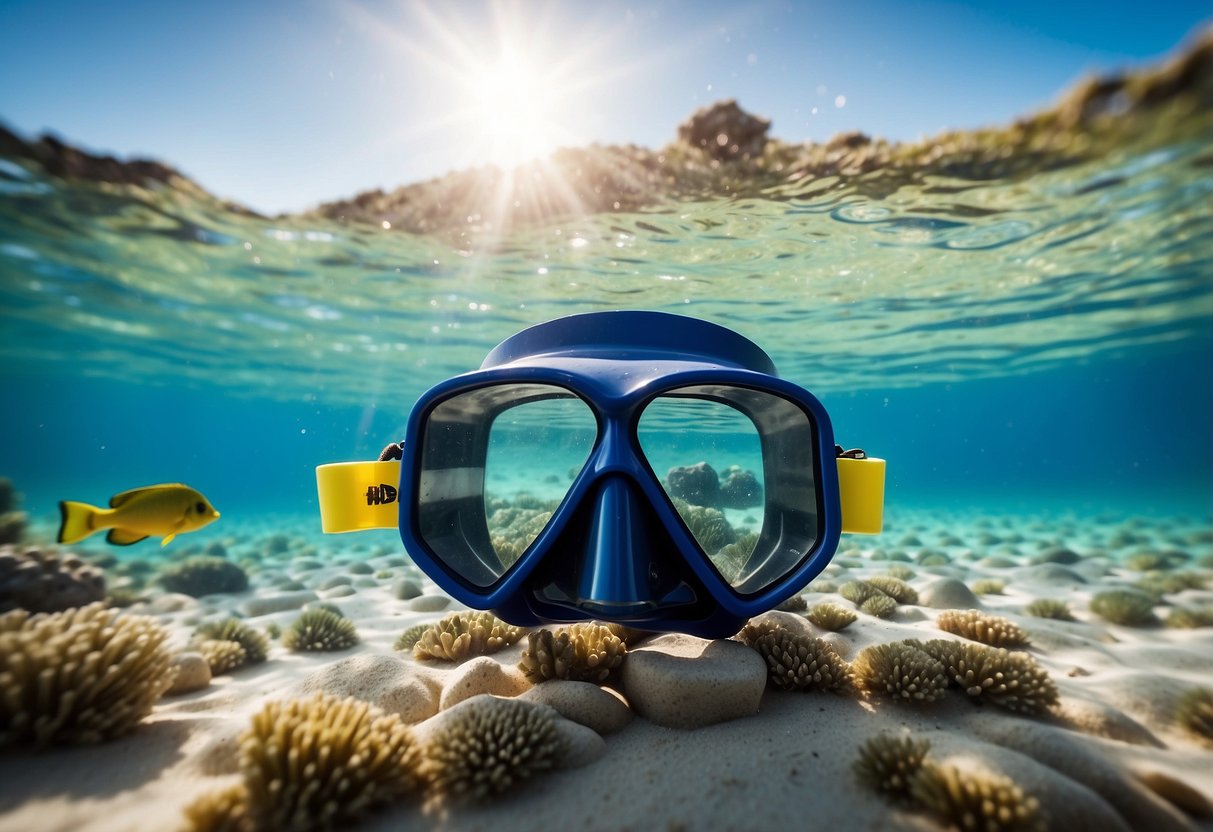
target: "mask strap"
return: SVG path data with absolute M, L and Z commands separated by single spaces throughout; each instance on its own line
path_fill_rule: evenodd
M 388 459 L 383 461 L 338 463 L 316 466 L 318 498 L 323 532 L 334 533 L 383 528 L 395 529 L 399 526 L 398 489 L 401 461 Z
M 323 532 L 335 533 L 373 529 L 394 529 L 398 527 L 399 513 L 397 503 L 400 474 L 399 445 L 394 443 L 384 450 L 380 461 L 326 464 L 316 467 L 318 496 Z M 882 531 L 885 471 L 885 460 L 866 456 L 860 449 L 838 453 L 837 462 L 843 533 L 878 534 Z

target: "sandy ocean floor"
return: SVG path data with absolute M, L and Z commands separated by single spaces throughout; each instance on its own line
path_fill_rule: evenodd
M 499 830 L 932 829 L 964 826 L 964 817 L 935 815 L 920 802 L 889 800 L 856 775 L 853 767 L 866 740 L 882 734 L 929 741 L 928 760 L 1001 785 L 1003 797 L 1037 809 L 1019 828 L 1213 830 L 1213 741 L 1181 726 L 1176 709 L 1189 690 L 1213 687 L 1213 620 L 1188 628 L 1162 624 L 1177 610 L 1213 611 L 1213 531 L 1206 521 L 951 517 L 903 512 L 889 516 L 883 536 L 846 538 L 830 567 L 802 594 L 808 608 L 824 600 L 855 611 L 843 586 L 894 570 L 917 592 L 917 603 L 901 603 L 887 620 L 863 612 L 837 633 L 813 626 L 802 611 L 769 613 L 764 620 L 785 630 L 824 639 L 851 662 L 867 647 L 909 639 L 963 638 L 941 630 L 936 621 L 948 608 L 980 610 L 1018 624 L 1031 641 L 1023 648 L 1057 685 L 1059 700 L 1043 714 L 1020 715 L 954 689 L 930 703 L 860 692 L 784 691 L 768 683 L 751 705 L 740 701 L 757 653 L 736 641 L 724 646 L 671 637 L 632 645 L 615 692 L 597 698 L 574 683 L 544 682 L 536 692 L 517 667 L 526 639 L 493 654 L 454 663 L 418 660 L 392 647 L 404 629 L 461 610 L 383 537 L 319 537 L 307 525 L 226 526 L 207 537 L 249 572 L 249 590 L 194 598 L 149 585 L 125 614 L 149 614 L 168 630 L 171 653 L 186 651 L 198 624 L 235 615 L 259 631 L 288 630 L 310 598 L 334 604 L 356 626 L 359 644 L 336 652 L 293 652 L 272 637 L 267 661 L 216 676 L 200 691 L 164 696 L 136 730 L 121 738 L 92 746 L 0 749 L 0 830 L 166 830 L 186 828 L 183 808 L 201 796 L 240 782 L 239 737 L 267 702 L 302 697 L 318 690 L 360 697 L 401 715 L 419 737 L 433 736 L 444 712 L 481 692 L 550 703 L 569 717 L 556 768 L 515 783 L 500 796 L 475 804 L 404 798 L 370 814 L 355 828 Z M 1131 627 L 1111 622 L 1088 609 L 1096 594 L 1176 574 L 1187 576 L 1154 597 L 1157 623 Z M 655 695 L 633 658 L 646 652 L 674 655 L 672 674 Z M 1037 598 L 1064 601 L 1075 621 L 1039 618 L 1024 611 Z M 687 729 L 659 723 L 724 720 Z M 160 558 L 152 546 L 122 557 Z M 564 685 L 575 706 L 552 694 Z M 723 718 L 730 707 L 747 715 Z

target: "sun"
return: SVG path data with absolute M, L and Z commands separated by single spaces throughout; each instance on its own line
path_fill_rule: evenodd
M 470 67 L 462 82 L 463 92 L 469 105 L 465 123 L 476 133 L 469 138 L 482 148 L 487 161 L 504 168 L 510 168 L 548 155 L 560 145 L 562 137 L 574 138 L 567 125 L 568 114 L 560 111 L 562 87 L 544 66 L 508 44 L 503 44 L 495 61 Z

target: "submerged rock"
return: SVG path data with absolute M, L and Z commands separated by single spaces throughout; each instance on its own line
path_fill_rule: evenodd
M 767 667 L 759 653 L 738 642 L 726 640 L 710 641 L 683 634 L 666 634 L 630 651 L 623 664 L 622 679 L 624 691 L 636 712 L 658 725 L 677 728 L 697 728 L 757 713 L 767 680 Z

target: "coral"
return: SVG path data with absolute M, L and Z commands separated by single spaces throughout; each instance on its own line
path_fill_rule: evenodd
M 906 565 L 901 563 L 893 563 L 885 569 L 887 576 L 901 580 L 906 581 L 914 577 L 916 573 L 913 569 Z
M 1153 610 L 1154 602 L 1150 596 L 1139 591 L 1129 590 L 1109 590 L 1095 594 L 1089 604 L 1090 611 L 1111 623 L 1126 626 L 1147 626 L 1160 623 Z
M 840 595 L 858 606 L 874 596 L 885 595 L 882 591 L 867 581 L 861 580 L 853 580 L 842 585 L 838 591 Z
M 254 830 L 301 830 L 346 828 L 372 808 L 420 790 L 419 753 L 408 728 L 396 714 L 385 714 L 367 703 L 350 698 L 342 699 L 321 693 L 302 700 L 269 703 L 253 717 L 250 728 L 241 736 L 240 761 L 246 804 L 244 808 Z M 239 800 L 235 792 L 225 800 Z M 215 801 L 221 809 L 225 801 Z
M 674 467 L 667 472 L 665 483 L 669 495 L 677 501 L 682 501 L 697 506 L 719 506 L 719 491 L 720 485 L 718 473 L 706 462 L 702 461 L 693 465 Z M 679 510 L 685 517 L 685 513 L 679 506 Z
M 1194 571 L 1172 572 L 1164 572 L 1156 571 L 1145 574 L 1134 584 L 1134 588 L 1142 591 L 1149 595 L 1157 602 L 1161 602 L 1164 595 L 1177 593 L 1187 589 L 1204 589 L 1207 582 L 1207 575 Z
M 345 650 L 359 643 L 359 637 L 353 622 L 339 614 L 327 609 L 313 609 L 304 611 L 296 621 L 283 634 L 282 643 L 287 649 L 298 652 L 302 651 L 317 652 Z
M 896 611 L 897 605 L 896 601 L 892 598 L 883 594 L 876 594 L 864 601 L 859 607 L 860 611 L 873 616 L 884 619 L 891 618 Z
M 947 681 L 944 665 L 936 659 L 912 643 L 896 642 L 871 646 L 862 650 L 851 666 L 856 686 L 867 692 L 897 698 L 929 702 L 939 698 L 946 691 Z
M 133 588 L 128 586 L 111 588 L 106 596 L 105 603 L 112 608 L 126 608 L 138 603 L 145 601 L 146 599 L 140 592 Z
M 944 552 L 931 549 L 922 549 L 914 558 L 915 562 L 921 566 L 925 567 L 940 566 L 945 566 L 951 563 L 951 560 Z
M 675 500 L 675 505 L 695 540 L 704 551 L 711 555 L 719 554 L 722 549 L 728 545 L 737 542 L 737 533 L 729 524 L 724 514 L 719 509 L 683 503 Z M 750 552 L 745 552 L 744 558 L 748 558 Z
M 1081 561 L 1081 556 L 1069 549 L 1064 547 L 1053 547 L 1042 552 L 1031 559 L 1031 563 L 1034 565 L 1049 563 L 1063 565 L 1072 565 Z
M 723 508 L 744 509 L 763 505 L 763 491 L 762 486 L 757 477 L 752 471 L 742 469 L 738 466 L 732 466 L 724 472 L 720 486 L 719 497 L 719 506 Z
M 802 595 L 793 595 L 778 604 L 774 609 L 786 612 L 799 612 L 807 610 L 807 602 Z
M 1025 613 L 1034 617 L 1056 620 L 1069 621 L 1075 620 L 1069 609 L 1068 605 L 1063 600 L 1041 598 L 1033 600 L 1025 608 Z
M 412 626 L 403 631 L 393 645 L 393 649 L 399 651 L 411 651 L 421 638 L 423 634 L 434 625 L 431 623 L 420 623 Z
M 1006 582 L 998 579 L 979 579 L 973 583 L 971 587 L 974 593 L 978 595 L 1002 595 L 1006 587 Z
M 564 750 L 564 743 L 558 731 L 556 712 L 549 707 L 517 700 L 482 696 L 468 701 L 442 723 L 428 742 L 421 772 L 440 801 L 448 802 L 480 800 L 505 791 L 516 784 L 552 767 Z
M 1205 743 L 1213 746 L 1213 689 L 1201 687 L 1190 690 L 1180 698 L 1175 710 L 1175 720 L 1182 727 Z
M 917 644 L 920 648 L 943 664 L 949 681 L 959 686 L 970 696 L 1014 712 L 1026 714 L 1041 714 L 1058 703 L 1058 690 L 1048 674 L 1030 655 L 1020 651 L 1010 651 L 981 644 L 936 639 Z
M 867 579 L 867 583 L 892 598 L 899 604 L 918 604 L 918 593 L 908 584 L 899 578 L 886 576 L 877 576 Z
M 721 547 L 711 559 L 715 566 L 725 579 L 732 583 L 737 581 L 741 576 L 757 543 L 758 538 L 756 534 L 746 532 L 742 534 L 733 542 Z
M 257 664 L 265 661 L 268 654 L 268 641 L 265 636 L 237 619 L 229 618 L 221 621 L 205 623 L 196 630 L 192 640 L 197 643 L 207 640 L 233 641 L 237 643 L 245 650 L 247 664 Z
M 1124 562 L 1125 566 L 1134 571 L 1145 572 L 1170 570 L 1186 562 L 1186 557 L 1178 557 L 1173 553 L 1150 551 L 1139 551 L 1127 557 Z
M 242 592 L 248 588 L 248 579 L 244 570 L 229 561 L 216 557 L 195 557 L 163 570 L 159 577 L 160 584 L 169 591 L 182 593 L 195 597 L 199 597 L 210 594 Z
M 446 661 L 456 662 L 474 656 L 491 654 L 517 642 L 526 630 L 506 623 L 489 612 L 451 613 L 426 629 L 415 644 L 413 651 L 416 658 L 431 658 Z
M 616 636 L 622 641 L 625 646 L 630 647 L 639 642 L 653 635 L 651 631 L 630 627 L 625 625 L 613 622 L 597 622 L 604 625 Z
M 247 663 L 247 654 L 245 650 L 238 642 L 212 639 L 197 642 L 195 648 L 205 659 L 213 676 L 224 675 L 242 667 Z
M 34 547 L 27 548 L 5 545 L 0 548 L 0 613 L 15 609 L 23 609 L 31 613 L 60 611 L 104 600 L 106 596 L 106 582 L 101 569 L 85 562 L 75 554 L 68 552 L 61 555 Z
M 1017 832 L 1029 830 L 1043 832 L 1048 828 L 1042 816 L 1039 802 L 1005 776 L 972 772 L 953 766 L 942 766 L 927 760 L 911 780 L 910 795 L 915 803 L 932 813 L 941 821 L 966 832 Z
M 152 710 L 153 705 L 170 686 L 175 675 L 168 650 L 163 645 L 169 634 L 151 618 L 126 615 L 97 603 L 63 612 L 30 616 L 21 609 L 0 616 L 0 745 L 22 742 L 42 746 L 58 743 L 91 743 L 124 735 Z
M 769 680 L 775 685 L 786 690 L 816 690 L 837 691 L 844 690 L 851 686 L 851 672 L 848 664 L 829 643 L 821 639 L 775 626 L 758 628 L 747 625 L 742 632 L 742 640 L 759 653 L 767 664 Z
M 971 609 L 969 610 L 948 610 L 940 613 L 936 621 L 939 628 L 965 638 L 995 647 L 1008 647 L 1025 645 L 1029 643 L 1028 635 L 1013 622 L 1005 618 Z
M 623 641 L 607 627 L 592 623 L 579 623 L 554 630 L 544 629 L 528 634 L 518 667 L 529 680 L 540 683 L 552 679 L 590 682 L 601 685 L 610 680 L 617 672 L 627 651 Z
M 1174 628 L 1199 628 L 1213 626 L 1213 607 L 1203 606 L 1205 607 L 1177 607 L 1166 618 L 1166 626 Z
M 844 629 L 856 620 L 857 616 L 853 611 L 827 601 L 823 601 L 813 606 L 807 613 L 808 620 L 819 628 L 831 631 L 839 631 Z
M 246 787 L 241 783 L 217 791 L 205 793 L 184 809 L 186 823 L 183 832 L 254 832 L 255 828 L 248 811 L 248 793 Z
M 916 740 L 909 736 L 894 737 L 888 734 L 880 734 L 871 738 L 860 747 L 859 756 L 853 764 L 853 770 L 858 780 L 870 789 L 899 801 L 908 801 L 912 780 L 924 763 L 931 744 L 926 740 Z

